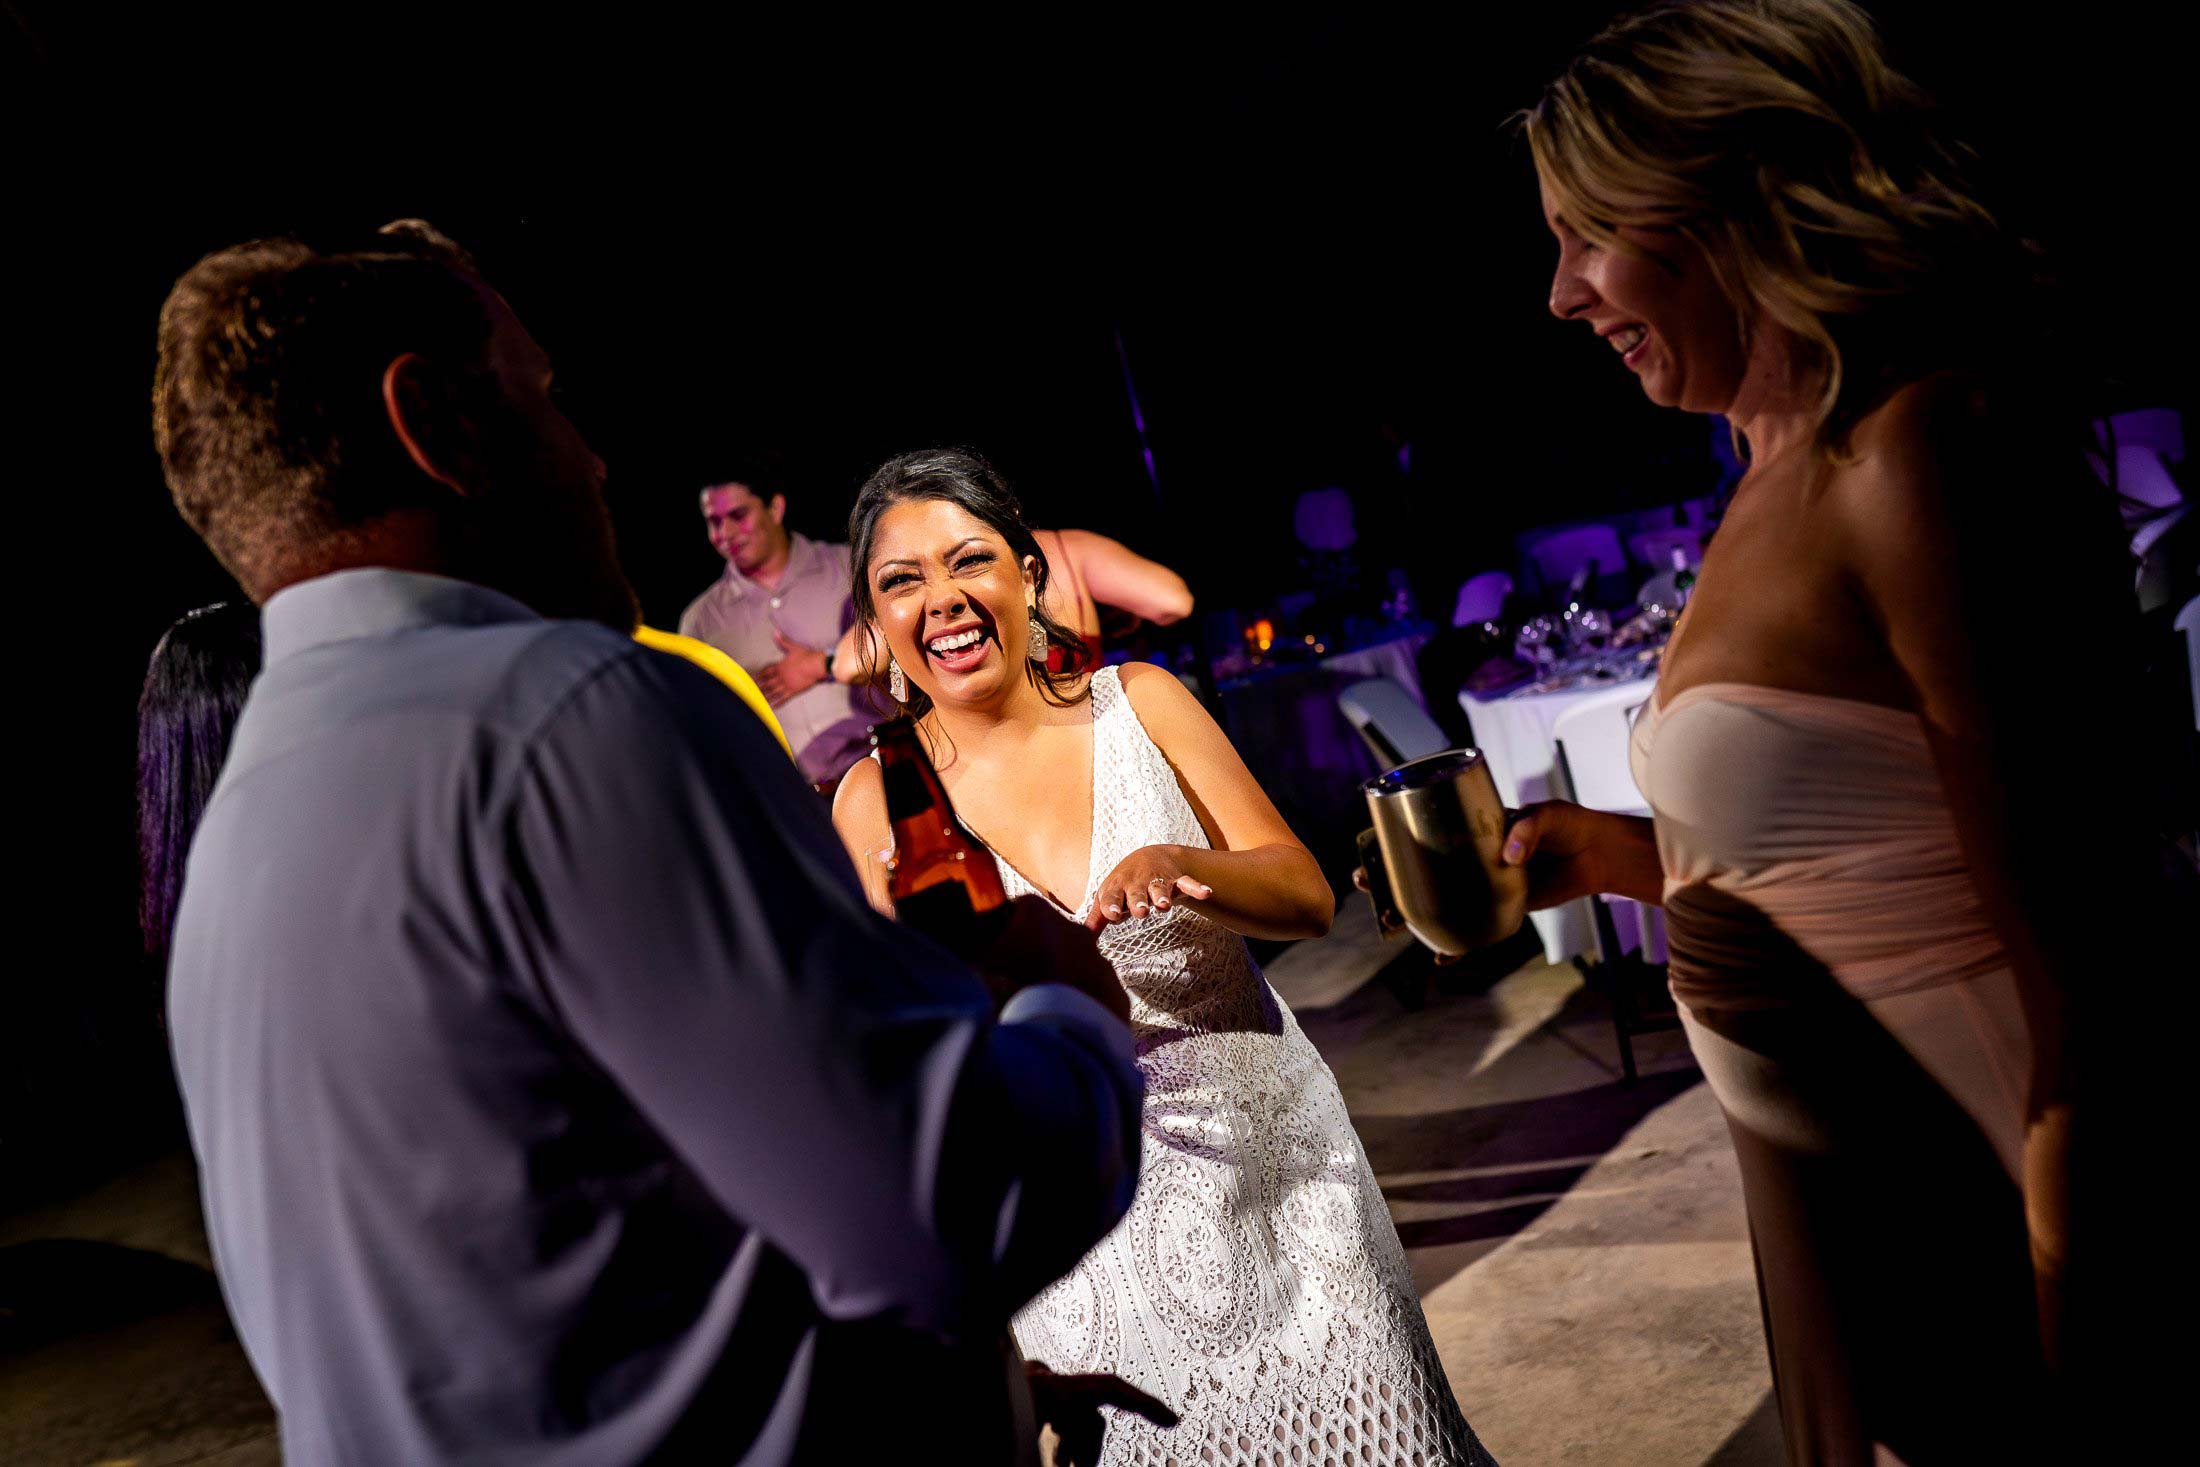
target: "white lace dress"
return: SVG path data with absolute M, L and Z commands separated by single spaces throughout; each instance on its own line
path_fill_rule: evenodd
M 1112 1410 L 1101 1462 L 1108 1467 L 1347 1467 L 1447 1467 L 1491 1461 L 1467 1425 L 1443 1376 L 1397 1235 L 1332 1076 L 1236 935 L 1183 907 L 1106 928 L 1100 946 L 1127 989 L 1146 1091 L 1141 1182 L 1130 1214 L 1076 1266 L 1017 1315 L 1013 1331 L 1024 1355 L 1062 1372 L 1112 1372 L 1168 1403 L 1182 1419 L 1170 1430 Z M 1092 678 L 1094 807 L 1090 881 L 1095 882 L 1142 845 L 1209 845 L 1166 760 L 1147 736 L 1111 667 Z M 1001 874 L 1012 895 L 1037 889 L 1004 861 Z

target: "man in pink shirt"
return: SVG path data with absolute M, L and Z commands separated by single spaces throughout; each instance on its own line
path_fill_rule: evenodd
M 847 546 L 820 543 L 786 530 L 784 493 L 761 494 L 749 482 L 727 481 L 702 490 L 701 506 L 712 545 L 727 562 L 723 576 L 689 605 L 678 624 L 680 633 L 717 647 L 750 670 L 777 713 L 803 772 L 813 783 L 829 787 L 869 748 L 865 730 L 882 714 L 865 706 L 862 693 L 834 679 L 831 653 L 815 649 L 835 647 L 853 621 Z

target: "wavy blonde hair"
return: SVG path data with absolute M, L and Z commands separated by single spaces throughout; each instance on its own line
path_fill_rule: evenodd
M 1517 119 L 1558 215 L 1583 238 L 1607 248 L 1634 249 L 1617 231 L 1627 225 L 1674 232 L 1696 244 L 1744 326 L 1761 316 L 1801 338 L 1825 372 L 1813 437 L 1822 456 L 1839 461 L 1855 423 L 1897 386 L 1937 369 L 1993 361 L 1994 338 L 2025 311 L 2020 301 L 2040 280 L 2031 247 L 2007 232 L 1974 193 L 1972 152 L 1941 130 L 1927 94 L 1890 66 L 1869 17 L 1847 0 L 1695 0 L 1654 5 L 1613 22 L 1584 48 Z

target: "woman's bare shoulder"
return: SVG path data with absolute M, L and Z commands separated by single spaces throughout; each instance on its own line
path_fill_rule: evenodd
M 2053 405 L 2032 402 L 1970 374 L 1944 372 L 1902 385 L 1859 421 L 1852 433 L 1845 478 L 1864 486 L 1892 487 L 1962 483 L 1965 471 L 2021 465 L 2061 468 L 2074 457 L 2082 415 L 2054 410 Z
M 1188 709 L 1205 712 L 1198 701 L 1175 675 L 1162 667 L 1142 661 L 1128 661 L 1117 666 L 1117 674 L 1124 693 L 1143 717 L 1151 710 L 1159 713 L 1176 714 Z
M 1133 661 L 1119 665 L 1118 673 L 1125 698 L 1153 742 L 1174 760 L 1179 751 L 1228 747 L 1228 739 L 1203 703 L 1174 673 L 1158 665 Z
M 888 825 L 882 773 L 875 760 L 865 757 L 848 770 L 835 791 L 832 812 L 834 824 L 845 833 L 860 835 L 886 829 Z
M 1857 425 L 1845 461 L 1838 464 L 1827 485 L 1835 542 L 1851 571 L 1872 579 L 1923 577 L 1944 581 L 1960 565 L 1995 577 L 2027 564 L 2052 562 L 2073 535 L 2091 542 L 2109 508 L 2084 458 L 2083 416 L 2004 391 L 1974 377 L 1945 373 L 1903 386 Z
M 1989 507 L 1995 494 L 2015 492 L 2010 476 L 2050 472 L 2049 463 L 2058 457 L 2038 422 L 2029 421 L 1977 379 L 1950 371 L 1903 385 L 1857 423 L 1827 482 L 1832 506 L 1844 525 L 1870 538 L 1898 524 L 1968 518 L 1974 510 Z

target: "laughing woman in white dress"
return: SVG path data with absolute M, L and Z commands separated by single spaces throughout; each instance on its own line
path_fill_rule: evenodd
M 1447 1386 L 1392 1222 L 1330 1072 L 1251 958 L 1243 937 L 1301 938 L 1325 933 L 1334 908 L 1327 882 L 1199 703 L 1167 671 L 1137 663 L 1076 679 L 1046 672 L 1046 645 L 1071 635 L 1039 610 L 1048 568 L 1009 491 L 989 464 L 964 452 L 931 452 L 889 460 L 863 488 L 851 523 L 856 607 L 881 633 L 893 693 L 917 720 L 962 822 L 994 851 L 1010 894 L 1037 893 L 1092 928 L 1127 991 L 1147 1092 L 1140 1191 L 1126 1220 L 1013 1322 L 1023 1355 L 1061 1372 L 1114 1374 L 1167 1403 L 1181 1418 L 1171 1429 L 1115 1412 L 1100 1457 L 1105 1464 L 1421 1464 L 1426 1467 L 1488 1462 Z M 841 785 L 834 816 L 876 902 L 890 911 L 879 853 L 891 843 L 877 766 L 864 763 Z

